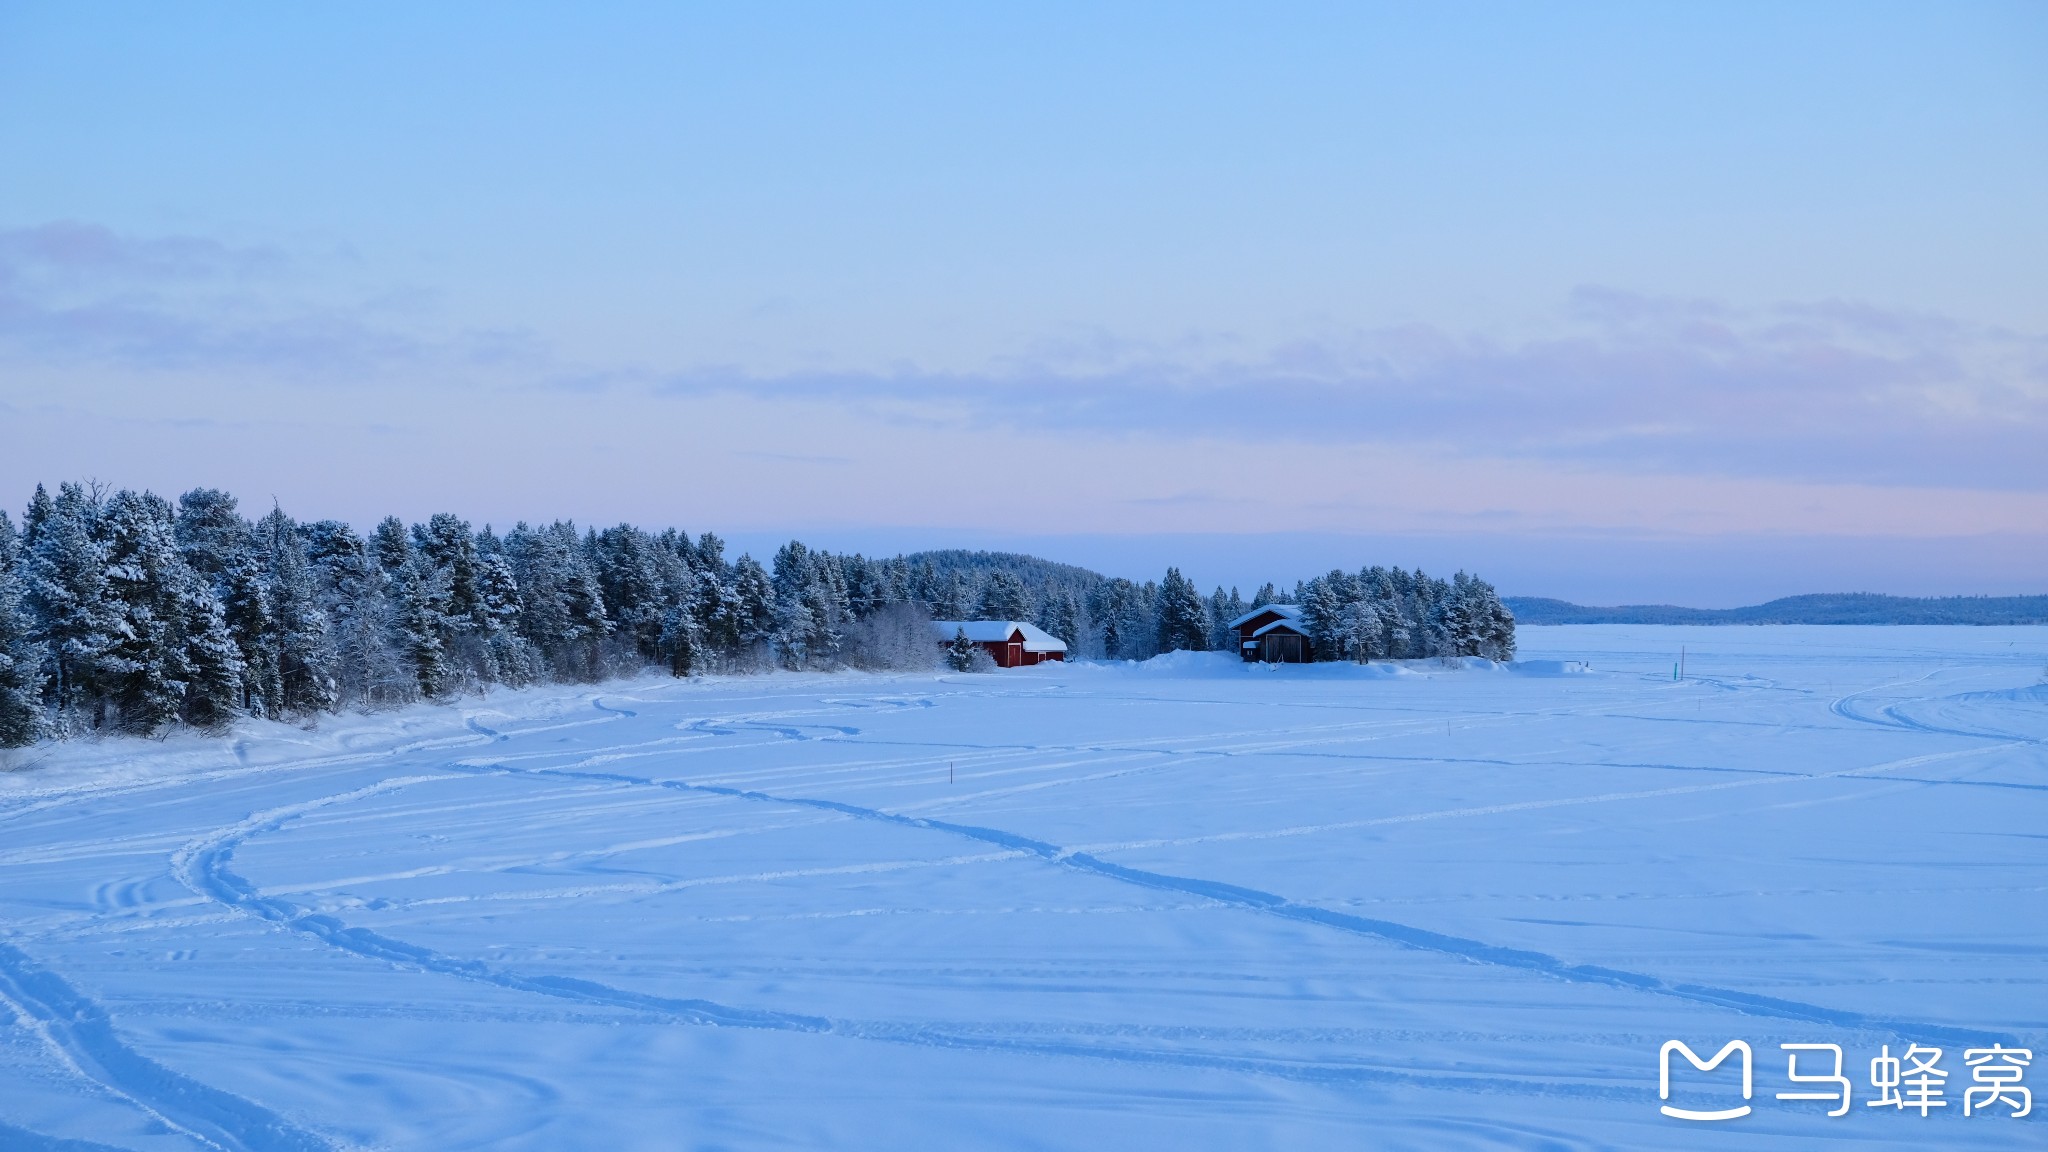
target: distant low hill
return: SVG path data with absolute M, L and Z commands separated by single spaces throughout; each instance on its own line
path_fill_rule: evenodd
M 977 580 L 996 570 L 1008 571 L 1018 576 L 1035 592 L 1048 583 L 1058 586 L 1085 600 L 1090 592 L 1109 578 L 1092 570 L 1020 553 L 957 549 L 938 549 L 907 554 L 902 558 L 910 564 L 930 563 L 942 578 L 957 570 Z
M 1549 598 L 1505 597 L 1519 624 L 1702 624 L 1709 625 L 1782 624 L 1848 625 L 1853 624 L 1906 625 L 1960 624 L 1965 625 L 2048 625 L 2048 596 L 1913 598 L 1864 593 L 1803 595 L 1783 598 L 1759 605 L 1728 609 L 1699 609 L 1665 605 L 1589 607 Z

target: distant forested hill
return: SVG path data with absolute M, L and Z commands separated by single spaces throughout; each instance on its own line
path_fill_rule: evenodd
M 1522 625 L 1615 623 L 1736 625 L 1740 624 L 2027 625 L 2048 624 L 2048 596 L 1910 598 L 1867 593 L 1802 595 L 1778 599 L 1759 605 L 1729 609 L 1700 609 L 1663 605 L 1588 607 L 1550 598 L 1510 597 L 1504 599 Z
M 901 558 L 912 567 L 927 563 L 943 578 L 957 571 L 970 578 L 980 579 L 993 571 L 1004 571 L 1016 575 L 1029 587 L 1040 588 L 1049 584 L 1063 589 L 1084 600 L 1110 578 L 1089 569 L 1019 553 L 958 549 L 942 549 L 911 553 Z

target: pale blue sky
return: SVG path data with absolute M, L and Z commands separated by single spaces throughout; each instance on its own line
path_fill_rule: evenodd
M 1469 554 L 1511 592 L 1710 601 L 1775 590 L 2048 591 L 2048 4 L 1031 6 L 1028 13 L 875 6 L 114 6 L 0 4 L 0 490 L 82 475 L 165 490 L 217 483 L 308 515 L 626 518 L 742 533 L 829 532 L 844 544 L 1027 540 L 1138 567 L 1187 549 L 1212 556 L 1198 580 L 1252 580 L 1227 536 L 1278 530 L 1302 565 L 1409 560 L 1359 549 L 1406 546 L 1445 566 Z M 1593 572 L 1515 558 L 1581 554 Z

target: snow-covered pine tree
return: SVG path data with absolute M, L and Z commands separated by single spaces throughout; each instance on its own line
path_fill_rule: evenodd
M 97 726 L 105 720 L 107 661 L 115 645 L 124 639 L 127 625 L 109 593 L 106 550 L 98 536 L 99 498 L 78 484 L 64 483 L 54 500 L 39 486 L 27 520 L 34 526 L 26 562 L 28 602 L 48 651 L 50 679 L 46 691 L 53 706 L 58 734 L 66 734 L 78 727 Z
M 601 641 L 612 632 L 608 611 L 594 567 L 589 563 L 585 550 L 579 547 L 573 522 L 556 522 L 550 529 L 560 540 L 566 565 L 563 586 L 569 619 L 582 640 L 578 646 L 582 657 L 581 678 L 593 681 L 601 678 L 609 672 L 604 662 Z
M 811 552 L 800 542 L 793 540 L 780 548 L 773 559 L 772 582 L 774 597 L 774 621 L 773 645 L 780 665 L 787 670 L 799 670 L 807 666 L 809 641 L 820 626 L 806 595 L 813 577 Z
M 1301 620 L 1318 660 L 1336 660 L 1344 658 L 1344 603 L 1338 589 L 1326 575 L 1308 581 L 1299 600 L 1302 608 Z
M 442 591 L 435 587 L 437 573 L 430 572 L 424 563 L 414 561 L 391 573 L 391 629 L 394 646 L 411 677 L 412 687 L 421 698 L 439 699 L 449 687 L 449 671 L 442 639 L 444 618 L 435 606 L 442 598 Z
M 909 569 L 909 596 L 915 602 L 920 604 L 936 619 L 950 618 L 939 611 L 944 599 L 943 580 L 935 567 L 928 558 L 921 558 Z
M 1514 661 L 1518 655 L 1518 642 L 1516 630 L 1516 620 L 1510 608 L 1502 600 L 1495 619 L 1498 653 L 1497 659 L 1504 661 Z
M 1073 591 L 1063 588 L 1048 588 L 1045 598 L 1049 603 L 1043 628 L 1067 644 L 1070 650 L 1077 656 L 1082 636 L 1082 625 L 1080 605 Z
M 614 636 L 642 660 L 652 662 L 660 659 L 665 647 L 665 626 L 670 604 L 653 541 L 641 530 L 623 523 L 596 535 L 590 557 Z
M 385 595 L 387 580 L 367 542 L 345 523 L 328 519 L 307 527 L 308 558 L 313 567 L 321 605 L 329 620 L 341 702 L 367 707 L 410 699 L 413 679 L 404 673 L 390 643 L 386 626 L 391 610 Z
M 1450 599 L 1454 604 L 1457 618 L 1454 651 L 1457 656 L 1483 656 L 1488 647 L 1487 638 L 1488 590 L 1482 588 L 1466 573 L 1461 570 L 1454 575 Z
M 446 675 L 445 691 L 480 689 L 499 675 L 495 653 L 488 637 L 481 611 L 476 537 L 469 523 L 452 513 L 436 513 L 425 523 L 410 527 L 413 562 L 419 569 L 436 620 Z
M 1211 646 L 1213 650 L 1236 652 L 1238 642 L 1237 634 L 1229 626 L 1229 622 L 1243 614 L 1246 609 L 1241 596 L 1234 585 L 1226 595 L 1220 584 L 1210 598 L 1210 614 Z
M 277 647 L 277 632 L 268 585 L 260 559 L 253 550 L 245 549 L 223 559 L 224 567 L 219 576 L 224 619 L 243 662 L 241 708 L 253 716 L 276 718 L 281 708 L 284 694 Z
M 55 512 L 54 502 L 43 485 L 38 483 L 31 499 L 26 508 L 20 534 L 20 546 L 23 556 L 33 551 L 40 536 L 42 527 Z
M 976 611 L 977 618 L 985 620 L 1006 620 L 1019 621 L 1031 619 L 1032 608 L 1030 595 L 1023 582 L 1015 573 L 1004 569 L 994 569 L 988 573 L 982 584 L 979 601 Z
M 189 491 L 179 497 L 174 532 L 179 551 L 186 563 L 215 589 L 217 594 L 225 596 L 229 570 L 236 560 L 246 557 L 251 550 L 250 526 L 239 513 L 235 496 L 217 489 L 202 488 Z
M 372 554 L 387 575 L 395 578 L 400 571 L 412 565 L 414 551 L 410 537 L 403 522 L 395 516 L 386 516 L 373 530 L 368 542 Z
M 875 568 L 861 553 L 838 556 L 839 570 L 849 612 L 854 619 L 861 619 L 871 614 L 884 603 Z
M 724 554 L 725 542 L 714 533 L 706 532 L 699 535 L 695 546 L 693 566 L 700 571 L 729 572 L 730 566 L 725 559 Z
M 974 599 L 968 580 L 960 570 L 954 568 L 938 584 L 938 598 L 931 607 L 934 618 L 959 620 L 967 616 Z
M 521 520 L 506 535 L 503 542 L 507 562 L 512 567 L 520 598 L 519 625 L 524 638 L 551 668 L 556 663 L 557 649 L 569 627 L 566 608 L 559 586 L 560 575 L 558 559 L 553 555 L 554 541 L 543 531 L 533 529 Z
M 22 575 L 25 567 L 14 526 L 4 510 L 0 510 L 0 748 L 26 746 L 42 736 L 46 728 L 42 702 L 44 650 L 34 637 L 34 623 L 24 599 Z
M 772 583 L 777 600 L 791 600 L 800 599 L 803 586 L 811 579 L 811 551 L 799 541 L 792 540 L 778 549 L 771 562 Z
M 1161 651 L 1196 650 L 1208 650 L 1209 625 L 1208 615 L 1196 586 L 1176 568 L 1169 567 L 1158 591 L 1158 644 Z
M 698 662 L 703 666 L 730 669 L 736 667 L 740 651 L 740 607 L 730 565 L 724 559 L 724 542 L 714 534 L 704 533 L 692 548 L 685 537 L 683 543 L 688 549 L 691 607 L 699 638 Z
M 662 578 L 662 588 L 664 597 L 691 596 L 695 593 L 694 572 L 699 562 L 695 548 L 687 533 L 668 528 L 652 538 L 656 562 Z
M 479 537 L 477 564 L 478 605 L 481 635 L 497 681 L 511 687 L 519 687 L 535 682 L 542 672 L 538 655 L 525 640 L 520 630 L 520 597 L 516 576 L 499 543 L 487 528 Z
M 659 641 L 669 669 L 674 676 L 687 677 L 698 663 L 699 630 L 688 600 L 676 600 L 669 608 L 664 617 L 662 631 Z
M 1067 642 L 1071 650 L 1076 642 L 1067 634 L 1079 624 L 1067 590 L 1053 579 L 1046 579 L 1033 599 L 1035 606 L 1034 624 L 1042 630 Z
M 1458 613 L 1450 598 L 1448 585 L 1427 576 L 1418 569 L 1415 574 L 1415 604 L 1418 620 L 1417 636 L 1422 643 L 1424 656 L 1441 658 L 1456 655 L 1455 644 L 1459 629 Z
M 812 577 L 804 591 L 806 607 L 810 610 L 815 626 L 806 640 L 807 658 L 820 666 L 834 666 L 839 660 L 845 629 L 852 615 L 840 568 L 829 555 L 821 553 L 822 562 L 813 566 Z
M 478 604 L 475 543 L 470 523 L 451 513 L 435 513 L 425 525 L 415 525 L 412 530 L 415 553 L 443 577 L 441 582 L 443 602 L 435 606 L 452 630 L 464 630 L 476 623 Z
M 526 638 L 558 677 L 570 681 L 595 679 L 603 673 L 601 643 L 611 630 L 601 591 L 572 523 L 559 521 L 543 529 L 531 529 L 522 522 L 505 536 L 506 555 L 512 563 L 521 598 L 520 621 Z
M 394 516 L 381 522 L 371 543 L 387 580 L 389 642 L 406 674 L 408 696 L 438 699 L 451 685 L 443 638 L 445 621 L 439 607 L 446 602 L 445 576 L 417 554 L 410 536 Z
M 227 626 L 219 600 L 203 578 L 187 569 L 176 576 L 173 589 L 188 673 L 180 718 L 191 726 L 211 730 L 225 729 L 241 711 L 241 678 L 243 667 L 239 650 Z
M 1160 599 L 1160 587 L 1157 581 L 1148 581 L 1137 588 L 1128 602 L 1129 612 L 1125 632 L 1132 659 L 1144 660 L 1158 654 L 1157 642 Z
M 772 582 L 765 568 L 748 554 L 743 554 L 734 564 L 734 593 L 739 605 L 739 637 L 743 650 L 743 659 L 750 662 L 762 661 L 769 655 L 776 631 L 775 595 Z
M 800 593 L 785 599 L 778 599 L 775 612 L 776 627 L 773 636 L 773 647 L 777 660 L 784 669 L 794 671 L 806 668 L 809 660 L 808 641 L 819 626 L 816 618 Z
M 1343 638 L 1350 657 L 1361 664 L 1386 654 L 1385 626 L 1372 600 L 1360 598 L 1343 609 Z
M 918 600 L 912 593 L 911 566 L 899 555 L 889 560 L 881 585 L 885 604 L 909 604 Z
M 1490 584 L 1475 581 L 1485 590 L 1485 642 L 1488 647 L 1481 653 L 1496 661 L 1513 661 L 1517 655 L 1516 624 L 1515 617 Z
M 111 699 L 119 710 L 121 728 L 145 735 L 155 734 L 184 717 L 207 727 L 224 723 L 241 706 L 240 661 L 216 599 L 179 555 L 174 535 L 174 515 L 168 502 L 151 494 L 122 490 L 107 501 L 98 522 L 105 549 L 109 599 L 124 626 L 103 663 Z
M 969 672 L 974 670 L 979 658 L 984 655 L 982 649 L 966 635 L 964 628 L 956 628 L 956 635 L 947 646 L 946 659 L 947 665 L 953 670 L 959 672 Z
M 1097 586 L 1092 595 L 1088 607 L 1090 617 L 1100 630 L 1100 638 L 1104 657 L 1108 659 L 1125 659 L 1127 602 L 1131 587 L 1130 582 L 1119 578 L 1113 578 Z
M 742 650 L 742 617 L 740 600 L 729 570 L 720 567 L 699 566 L 694 573 L 695 592 L 692 605 L 694 618 L 700 630 L 702 658 L 714 666 L 729 669 L 736 667 Z
M 300 715 L 329 709 L 339 697 L 328 620 L 318 601 L 318 591 L 298 525 L 277 506 L 257 526 L 257 541 L 265 557 L 280 684 L 279 708 L 284 714 Z

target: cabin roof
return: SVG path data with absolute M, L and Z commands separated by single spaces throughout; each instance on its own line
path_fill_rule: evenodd
M 1306 632 L 1298 620 L 1283 617 L 1259 628 L 1252 634 L 1254 638 L 1262 637 L 1268 634 L 1282 631 L 1293 634 L 1306 636 Z
M 1056 652 L 1066 653 L 1067 644 L 1029 622 L 1000 620 L 996 621 L 932 621 L 932 629 L 942 643 L 952 641 L 959 632 L 964 631 L 970 640 L 979 643 L 1005 643 L 1020 634 L 1024 651 L 1038 653 Z
M 1302 611 L 1301 606 L 1292 604 L 1271 603 L 1251 609 L 1228 623 L 1226 627 L 1235 629 L 1261 615 L 1269 612 L 1277 613 L 1284 619 L 1298 619 Z

